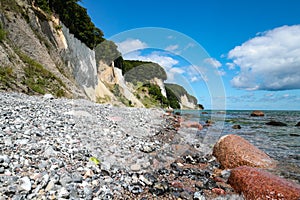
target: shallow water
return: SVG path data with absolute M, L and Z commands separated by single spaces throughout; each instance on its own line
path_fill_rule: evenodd
M 300 127 L 295 126 L 300 120 L 300 111 L 263 111 L 266 115 L 263 117 L 251 117 L 250 115 L 252 111 L 244 111 L 230 110 L 225 113 L 214 111 L 187 111 L 181 111 L 181 113 L 184 117 L 190 120 L 197 121 L 204 125 L 207 120 L 211 120 L 214 122 L 213 126 L 199 131 L 199 137 L 209 137 L 213 136 L 214 138 L 210 140 L 211 143 L 216 142 L 220 136 L 231 134 L 236 134 L 241 136 L 246 139 L 260 149 L 267 153 L 271 157 L 278 161 L 279 161 L 279 169 L 278 174 L 283 176 L 300 182 Z M 272 120 L 283 122 L 288 125 L 284 127 L 272 126 L 264 124 Z M 238 123 L 242 129 L 233 129 L 232 126 Z M 209 114 L 202 114 L 202 112 L 206 112 Z

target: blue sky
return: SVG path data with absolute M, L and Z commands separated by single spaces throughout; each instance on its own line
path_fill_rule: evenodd
M 169 82 L 176 82 L 186 87 L 189 92 L 193 93 L 206 108 L 247 109 L 269 109 L 300 110 L 300 0 L 247 0 L 243 1 L 229 0 L 212 0 L 160 1 L 156 0 L 148 1 L 136 1 L 82 0 L 81 5 L 86 8 L 93 21 L 105 34 L 105 38 L 113 40 L 117 43 L 125 58 L 149 60 L 157 62 L 165 67 L 169 76 Z

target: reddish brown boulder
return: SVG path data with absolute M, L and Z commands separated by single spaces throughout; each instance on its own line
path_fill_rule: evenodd
M 181 125 L 182 127 L 189 128 L 197 128 L 199 130 L 203 129 L 203 127 L 200 123 L 191 121 L 184 121 L 186 122 L 182 122 Z
M 222 137 L 215 145 L 213 149 L 213 154 L 221 164 L 225 168 L 229 168 L 229 169 L 245 165 L 254 167 L 263 168 L 272 168 L 276 165 L 275 161 L 263 152 L 243 138 L 236 135 L 231 134 Z
M 244 195 L 245 199 L 250 200 L 263 199 L 298 200 L 300 199 L 300 185 L 290 182 L 284 179 L 274 175 L 268 172 L 266 172 L 260 169 L 244 166 L 233 169 L 231 172 L 231 174 L 228 180 L 229 184 L 233 187 L 235 191 Z
M 251 115 L 252 116 L 256 117 L 260 116 L 264 116 L 264 113 L 262 111 L 256 110 L 252 112 Z

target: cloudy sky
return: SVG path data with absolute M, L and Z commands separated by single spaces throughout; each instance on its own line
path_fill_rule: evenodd
M 104 33 L 106 38 L 115 41 L 126 59 L 136 59 L 157 62 L 165 68 L 168 74 L 168 82 L 176 82 L 186 87 L 189 92 L 193 93 L 206 108 L 244 109 L 271 109 L 300 110 L 300 0 L 248 0 L 244 1 L 228 0 L 212 0 L 160 1 L 156 0 L 150 1 L 144 1 L 130 0 L 126 1 L 90 0 L 83 0 L 81 5 L 86 7 L 93 21 Z

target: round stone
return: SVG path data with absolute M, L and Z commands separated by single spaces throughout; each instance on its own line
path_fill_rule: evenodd
M 131 165 L 130 169 L 133 171 L 140 171 L 141 170 L 141 166 L 138 164 L 133 164 L 135 165 Z

